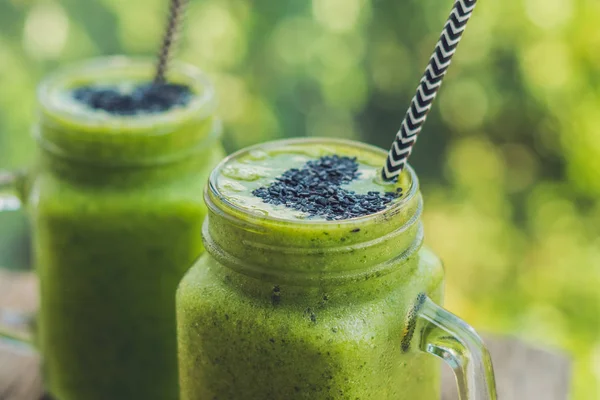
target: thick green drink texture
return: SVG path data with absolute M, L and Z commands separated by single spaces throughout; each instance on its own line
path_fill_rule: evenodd
M 291 210 L 262 203 L 251 196 L 250 191 L 271 181 L 285 170 L 327 154 L 357 156 L 363 178 L 351 183 L 357 192 L 373 190 L 383 191 L 396 186 L 378 184 L 375 178 L 386 156 L 383 150 L 348 141 L 307 139 L 275 142 L 240 152 L 224 161 L 212 174 L 206 196 L 209 212 L 203 231 L 207 251 L 187 273 L 177 291 L 177 312 L 181 400 L 266 400 L 270 399 L 439 400 L 439 364 L 434 358 L 418 351 L 410 313 L 420 292 L 439 303 L 443 295 L 443 270 L 439 259 L 428 249 L 422 246 L 421 199 L 414 173 L 406 172 L 399 181 L 405 193 L 385 210 L 375 215 L 342 221 L 315 220 Z
M 46 387 L 55 400 L 175 400 L 179 398 L 176 347 L 175 293 L 178 282 L 203 249 L 200 231 L 206 208 L 202 198 L 203 187 L 211 170 L 224 156 L 218 140 L 215 118 L 211 114 L 203 116 L 193 110 L 194 117 L 184 110 L 172 111 L 168 115 L 117 117 L 61 106 L 62 86 L 107 80 L 134 79 L 151 76 L 152 64 L 115 63 L 55 79 L 57 88 L 46 87 L 38 135 L 41 150 L 38 164 L 29 185 L 27 204 L 31 216 L 36 269 L 40 279 L 41 307 L 38 318 L 37 343 L 42 354 Z M 202 90 L 194 79 L 179 71 L 174 74 L 197 90 Z

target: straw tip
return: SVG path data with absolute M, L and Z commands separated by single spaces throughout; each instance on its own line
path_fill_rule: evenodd
M 391 166 L 388 159 L 384 167 L 380 170 L 380 174 L 379 178 L 382 183 L 393 183 L 398 181 L 400 173 L 401 174 L 405 164 L 403 163 L 395 167 L 395 168 Z

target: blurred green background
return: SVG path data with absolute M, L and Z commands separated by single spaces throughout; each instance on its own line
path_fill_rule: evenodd
M 511 334 L 536 343 L 561 348 L 574 357 L 573 400 L 600 398 L 600 50 L 600 0 L 505 0 L 479 2 L 411 160 L 422 180 L 426 204 L 425 218 L 428 243 L 444 258 L 447 270 L 447 306 L 480 330 Z M 178 57 L 205 69 L 215 81 L 220 95 L 220 112 L 226 123 L 226 146 L 231 150 L 269 139 L 287 136 L 329 136 L 353 138 L 388 147 L 397 130 L 451 6 L 451 0 L 191 0 Z M 0 0 L 0 168 L 24 167 L 31 162 L 34 145 L 29 133 L 35 118 L 35 89 L 42 76 L 62 65 L 85 58 L 118 53 L 152 55 L 157 49 L 167 8 L 167 0 Z M 3 264 L 27 265 L 27 234 L 22 214 L 14 213 L 0 218 L 0 252 Z

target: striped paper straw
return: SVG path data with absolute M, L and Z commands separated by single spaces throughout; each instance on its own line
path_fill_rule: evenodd
M 162 45 L 159 51 L 158 56 L 156 71 L 154 82 L 156 84 L 164 83 L 166 80 L 165 76 L 171 56 L 172 51 L 180 29 L 181 21 L 183 17 L 184 11 L 188 1 L 186 0 L 171 0 L 170 11 L 165 32 L 163 39 Z
M 404 168 L 424 123 L 444 77 L 474 8 L 477 0 L 456 0 L 446 23 L 415 94 L 408 109 L 403 121 L 389 152 L 385 165 L 382 170 L 382 178 L 386 181 L 391 181 L 398 177 Z

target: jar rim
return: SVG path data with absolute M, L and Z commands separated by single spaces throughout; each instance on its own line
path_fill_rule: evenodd
M 48 75 L 40 84 L 37 90 L 38 101 L 43 111 L 60 120 L 65 120 L 91 131 L 123 128 L 130 132 L 149 136 L 164 133 L 164 130 L 154 129 L 158 126 L 168 126 L 183 120 L 192 119 L 200 119 L 209 115 L 214 111 L 215 89 L 209 77 L 191 64 L 175 61 L 170 66 L 171 75 L 175 75 L 178 82 L 188 84 L 195 92 L 190 103 L 183 107 L 177 107 L 165 112 L 153 114 L 144 114 L 143 117 L 114 115 L 93 110 L 82 110 L 75 112 L 73 105 L 61 100 L 57 93 L 78 82 L 85 82 L 102 75 L 111 75 L 118 80 L 136 77 L 147 77 L 151 79 L 154 68 L 154 60 L 146 57 L 132 57 L 120 55 L 90 59 L 64 67 Z
M 385 150 L 375 146 L 353 140 L 322 137 L 305 137 L 276 140 L 247 147 L 231 154 L 220 162 L 212 171 L 205 192 L 205 202 L 212 211 L 228 214 L 243 216 L 245 222 L 252 224 L 264 224 L 292 226 L 299 228 L 306 227 L 313 229 L 320 226 L 329 227 L 336 225 L 343 229 L 354 225 L 358 226 L 381 219 L 386 219 L 400 212 L 406 205 L 410 204 L 419 191 L 419 182 L 416 173 L 408 163 L 405 170 L 408 175 L 409 185 L 405 195 L 384 210 L 368 215 L 340 220 L 309 220 L 289 219 L 254 213 L 247 209 L 243 208 L 228 200 L 219 192 L 217 180 L 223 168 L 232 160 L 259 149 L 263 150 L 297 144 L 338 144 L 385 155 Z

